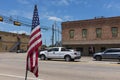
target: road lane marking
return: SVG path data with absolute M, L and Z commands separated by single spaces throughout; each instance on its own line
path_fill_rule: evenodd
M 17 78 L 23 78 L 24 79 L 26 77 L 22 76 L 13 75 L 5 74 L 0 74 L 0 76 L 12 77 Z M 34 78 L 30 77 L 28 77 L 28 79 L 33 80 L 44 80 L 42 79 Z

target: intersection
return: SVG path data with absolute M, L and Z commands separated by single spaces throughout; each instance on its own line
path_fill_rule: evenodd
M 120 75 L 120 64 L 115 60 L 110 60 L 106 61 L 108 60 L 100 61 L 95 61 L 91 58 L 93 57 L 82 57 L 81 59 L 74 62 L 67 62 L 63 60 L 55 60 L 43 61 L 39 60 L 39 76 L 40 77 L 36 78 L 35 77 L 32 73 L 28 72 L 28 80 L 114 80 L 119 80 L 120 78 L 119 73 Z M 0 53 L 0 79 L 3 80 L 24 80 L 25 74 L 26 58 L 26 54 L 24 53 Z

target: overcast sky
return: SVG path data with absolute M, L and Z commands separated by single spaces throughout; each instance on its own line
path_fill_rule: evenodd
M 50 29 L 55 22 L 56 20 L 56 24 L 58 28 L 61 28 L 61 22 L 69 21 L 80 20 L 93 19 L 94 17 L 98 17 L 102 16 L 107 17 L 120 16 L 120 0 L 0 0 L 0 15 L 10 17 L 8 16 L 13 16 L 11 17 L 19 19 L 24 16 L 23 21 L 26 21 L 26 19 L 31 22 L 33 14 L 34 6 L 36 4 L 37 4 L 39 13 L 40 22 L 40 26 L 43 27 L 48 27 L 50 28 L 46 31 L 47 30 L 42 30 L 42 36 L 43 34 L 42 40 L 43 38 L 43 43 L 47 45 L 50 45 L 51 43 L 52 32 L 51 29 Z M 14 32 L 21 33 L 25 32 L 26 34 L 30 34 L 31 29 L 30 27 L 22 26 L 14 26 L 13 24 L 9 24 L 2 22 L 0 22 L 0 31 Z

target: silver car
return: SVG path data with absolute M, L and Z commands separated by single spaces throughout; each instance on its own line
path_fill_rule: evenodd
M 120 62 L 120 48 L 109 48 L 111 49 L 107 49 L 103 52 L 95 53 L 93 56 L 94 59 L 98 61 L 101 61 L 103 59 L 118 59 Z

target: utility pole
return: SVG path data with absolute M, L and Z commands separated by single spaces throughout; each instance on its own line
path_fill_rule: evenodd
M 57 32 L 56 31 L 57 29 L 56 24 L 56 20 L 54 24 L 54 25 L 55 37 L 55 45 L 57 41 Z
M 51 38 L 52 42 L 52 46 L 54 46 L 56 43 L 57 45 L 56 46 L 59 46 L 59 42 L 60 40 L 59 39 L 60 35 L 58 34 L 61 34 L 61 30 L 60 32 L 59 27 L 56 26 L 56 20 L 52 26 L 52 40 Z
M 59 27 L 58 29 L 58 42 L 59 44 Z M 58 46 L 59 46 L 60 45 L 58 45 Z
M 52 25 L 52 47 L 54 44 L 54 25 Z

